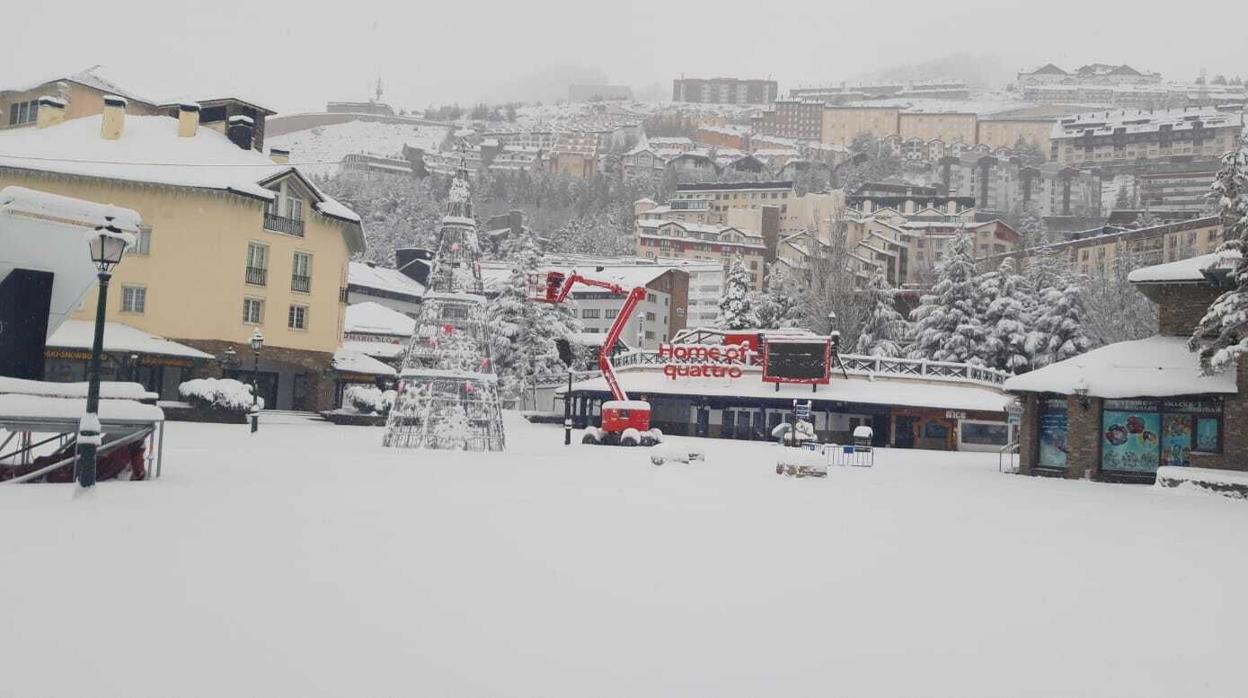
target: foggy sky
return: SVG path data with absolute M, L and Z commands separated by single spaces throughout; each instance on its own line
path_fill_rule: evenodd
M 597 69 L 613 83 L 638 88 L 657 84 L 668 96 L 675 76 L 773 77 L 784 89 L 801 84 L 837 83 L 895 65 L 919 62 L 956 52 L 973 53 L 1002 76 L 1051 61 L 1068 68 L 1089 62 L 1125 63 L 1162 73 L 1166 79 L 1191 81 L 1204 66 L 1209 74 L 1248 75 L 1248 2 L 1220 0 L 1172 5 L 1173 14 L 1153 2 L 969 0 L 843 3 L 783 1 L 762 2 L 657 0 L 480 2 L 321 2 L 278 0 L 234 6 L 225 2 L 147 2 L 67 0 L 59 3 L 8 3 L 1 13 L 6 31 L 0 46 L 0 89 L 103 64 L 103 73 L 150 98 L 234 95 L 252 98 L 281 112 L 323 109 L 326 100 L 367 99 L 370 83 L 381 75 L 388 102 L 409 109 L 456 101 L 465 104 L 488 98 L 501 85 L 559 66 Z

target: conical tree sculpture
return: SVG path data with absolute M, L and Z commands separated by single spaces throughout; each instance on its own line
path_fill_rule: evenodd
M 497 380 L 490 357 L 485 317 L 485 299 L 480 273 L 478 235 L 472 215 L 471 194 L 466 173 L 461 171 L 451 185 L 447 215 L 443 217 L 428 287 L 404 359 L 397 395 L 388 419 L 384 443 L 388 447 L 480 451 L 503 451 L 505 442 Z

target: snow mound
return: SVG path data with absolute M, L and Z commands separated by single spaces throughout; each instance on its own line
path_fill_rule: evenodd
M 204 404 L 221 409 L 239 412 L 249 410 L 253 403 L 251 386 L 233 379 L 202 378 L 185 382 L 179 385 L 179 394 L 190 402 Z M 263 398 L 257 398 L 260 408 L 264 405 Z

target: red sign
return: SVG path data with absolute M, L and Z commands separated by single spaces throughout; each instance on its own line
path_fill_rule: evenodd
M 663 368 L 664 375 L 673 381 L 679 377 L 702 378 L 726 378 L 735 379 L 743 376 L 742 366 L 748 365 L 752 351 L 748 346 L 736 345 L 715 345 L 669 344 L 664 343 L 659 345 L 658 358 L 667 360 Z

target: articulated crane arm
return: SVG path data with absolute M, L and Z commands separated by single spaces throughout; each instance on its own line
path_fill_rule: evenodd
M 618 382 L 611 361 L 611 357 L 623 331 L 636 307 L 645 296 L 645 287 L 628 288 L 615 283 L 601 281 L 585 277 L 575 272 L 565 277 L 561 272 L 550 272 L 546 278 L 545 297 L 540 300 L 552 303 L 561 303 L 565 301 L 577 283 L 606 290 L 617 295 L 625 295 L 625 300 L 615 320 L 608 330 L 599 354 L 599 367 L 608 385 L 614 400 L 626 402 L 629 398 Z

